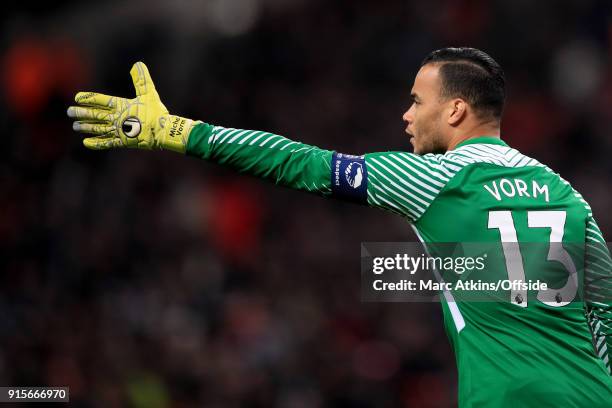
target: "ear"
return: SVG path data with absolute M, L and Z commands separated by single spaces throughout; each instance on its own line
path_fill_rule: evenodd
M 467 113 L 467 103 L 463 99 L 457 98 L 449 101 L 448 116 L 447 121 L 450 126 L 457 126 L 464 118 Z

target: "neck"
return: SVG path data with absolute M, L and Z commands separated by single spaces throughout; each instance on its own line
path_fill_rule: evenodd
M 499 124 L 488 124 L 484 125 L 480 124 L 481 125 L 476 125 L 466 130 L 465 129 L 457 130 L 456 134 L 450 138 L 447 151 L 453 150 L 458 144 L 470 139 L 472 139 L 484 136 L 500 138 L 500 129 Z

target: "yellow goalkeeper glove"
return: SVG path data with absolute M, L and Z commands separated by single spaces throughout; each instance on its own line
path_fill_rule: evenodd
M 122 98 L 91 92 L 79 92 L 75 97 L 76 106 L 69 107 L 67 113 L 70 118 L 74 118 L 73 129 L 78 132 L 95 135 L 84 139 L 83 143 L 87 148 L 99 150 L 121 147 L 147 149 L 164 149 L 185 153 L 188 136 L 193 126 L 198 123 L 186 118 L 171 115 L 161 101 L 145 64 L 138 61 L 130 70 L 137 96 L 133 99 Z

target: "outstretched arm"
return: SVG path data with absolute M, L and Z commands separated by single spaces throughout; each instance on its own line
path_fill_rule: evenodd
M 92 135 L 82 141 L 87 148 L 99 150 L 115 148 L 166 149 L 226 165 L 245 173 L 268 179 L 283 186 L 369 205 L 395 212 L 413 221 L 419 218 L 452 174 L 449 167 L 434 155 L 421 156 L 400 152 L 373 153 L 362 156 L 348 155 L 307 145 L 269 132 L 220 127 L 169 114 L 159 97 L 146 66 L 138 61 L 130 71 L 136 91 L 136 97 L 131 100 L 92 92 L 79 92 L 75 98 L 77 105 L 68 108 L 68 116 L 75 119 L 73 130 Z
M 260 177 L 270 179 L 277 184 L 329 196 L 333 191 L 330 179 L 332 157 L 335 153 L 287 139 L 272 133 L 219 127 L 170 114 L 161 101 L 147 68 L 142 62 L 137 62 L 130 70 L 137 96 L 132 99 L 116 97 L 93 92 L 79 92 L 75 98 L 77 105 L 68 109 L 68 116 L 74 119 L 73 130 L 91 135 L 83 140 L 85 147 L 96 150 L 103 150 L 115 148 L 164 149 L 187 154 L 233 167 L 242 172 L 250 173 Z M 365 201 L 365 181 L 361 173 L 363 188 L 355 189 L 362 194 L 353 194 L 355 201 Z
M 231 167 L 241 172 L 247 173 L 273 181 L 277 184 L 304 191 L 318 193 L 326 196 L 332 193 L 330 180 L 331 168 L 331 162 L 334 152 L 290 140 L 282 136 L 267 132 L 220 127 L 202 123 L 194 127 L 189 136 L 186 146 L 186 154 Z

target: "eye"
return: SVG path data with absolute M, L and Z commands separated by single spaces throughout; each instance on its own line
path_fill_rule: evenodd
M 129 138 L 135 138 L 140 134 L 141 130 L 141 124 L 138 118 L 133 117 L 129 117 L 124 120 L 122 127 L 122 132 Z

